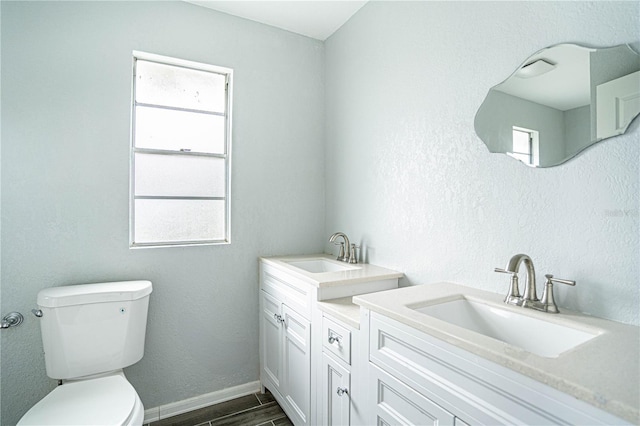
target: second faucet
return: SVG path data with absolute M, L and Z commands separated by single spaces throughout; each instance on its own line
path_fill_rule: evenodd
M 331 235 L 330 240 L 328 241 L 340 246 L 340 250 L 337 259 L 338 261 L 342 261 L 354 264 L 358 263 L 356 253 L 356 245 L 349 242 L 347 235 L 341 232 L 337 232 Z M 342 237 L 344 240 L 344 242 L 335 242 L 338 237 Z

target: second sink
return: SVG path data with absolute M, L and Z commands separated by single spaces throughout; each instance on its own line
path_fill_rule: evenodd
M 320 259 L 314 259 L 294 261 L 285 261 L 291 266 L 302 269 L 308 272 L 314 273 L 335 272 L 359 269 L 361 268 L 357 265 L 343 264 L 319 258 Z
M 557 357 L 564 352 L 592 339 L 598 335 L 598 331 L 590 332 L 520 314 L 509 310 L 461 297 L 453 300 L 449 300 L 427 306 L 412 308 L 416 311 L 436 318 L 443 321 L 515 346 L 542 357 L 553 358 Z

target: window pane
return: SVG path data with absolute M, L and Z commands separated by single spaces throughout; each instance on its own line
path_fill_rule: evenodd
M 530 153 L 530 133 L 517 130 L 513 130 L 513 151 L 523 153 Z
M 195 152 L 202 152 L 220 154 L 225 154 L 225 117 L 206 114 L 202 114 L 180 111 L 137 106 L 135 112 L 136 123 L 135 130 L 135 147 L 178 151 L 182 149 L 189 149 Z
M 184 108 L 203 110 L 214 112 L 226 112 L 225 91 L 226 79 L 224 75 L 210 72 L 193 70 L 191 69 L 141 60 L 136 61 L 136 102 Z
M 225 159 L 212 157 L 180 155 L 167 155 L 135 153 L 135 196 L 190 196 L 213 197 L 224 197 L 226 193 L 226 174 Z
M 135 244 L 192 241 L 219 241 L 226 239 L 225 206 L 225 201 L 159 200 L 135 200 Z

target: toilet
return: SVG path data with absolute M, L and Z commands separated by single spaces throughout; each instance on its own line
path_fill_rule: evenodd
M 42 315 L 40 319 L 47 375 L 62 383 L 30 409 L 19 421 L 17 425 L 81 425 L 138 426 L 144 423 L 144 407 L 136 391 L 126 378 L 122 369 L 139 361 L 143 357 L 149 297 L 152 291 L 152 284 L 148 280 L 76 285 L 48 288 L 38 292 L 37 303 Z

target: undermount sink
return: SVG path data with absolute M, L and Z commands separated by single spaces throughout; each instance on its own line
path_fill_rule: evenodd
M 299 268 L 311 273 L 316 273 L 335 272 L 359 269 L 361 267 L 354 265 L 345 263 L 345 264 L 330 261 L 326 259 L 307 259 L 309 260 L 286 261 L 284 262 L 294 267 Z
M 598 331 L 589 332 L 536 318 L 510 310 L 464 298 L 461 298 L 411 309 L 466 329 L 504 342 L 543 357 L 554 358 L 571 349 L 598 336 Z

